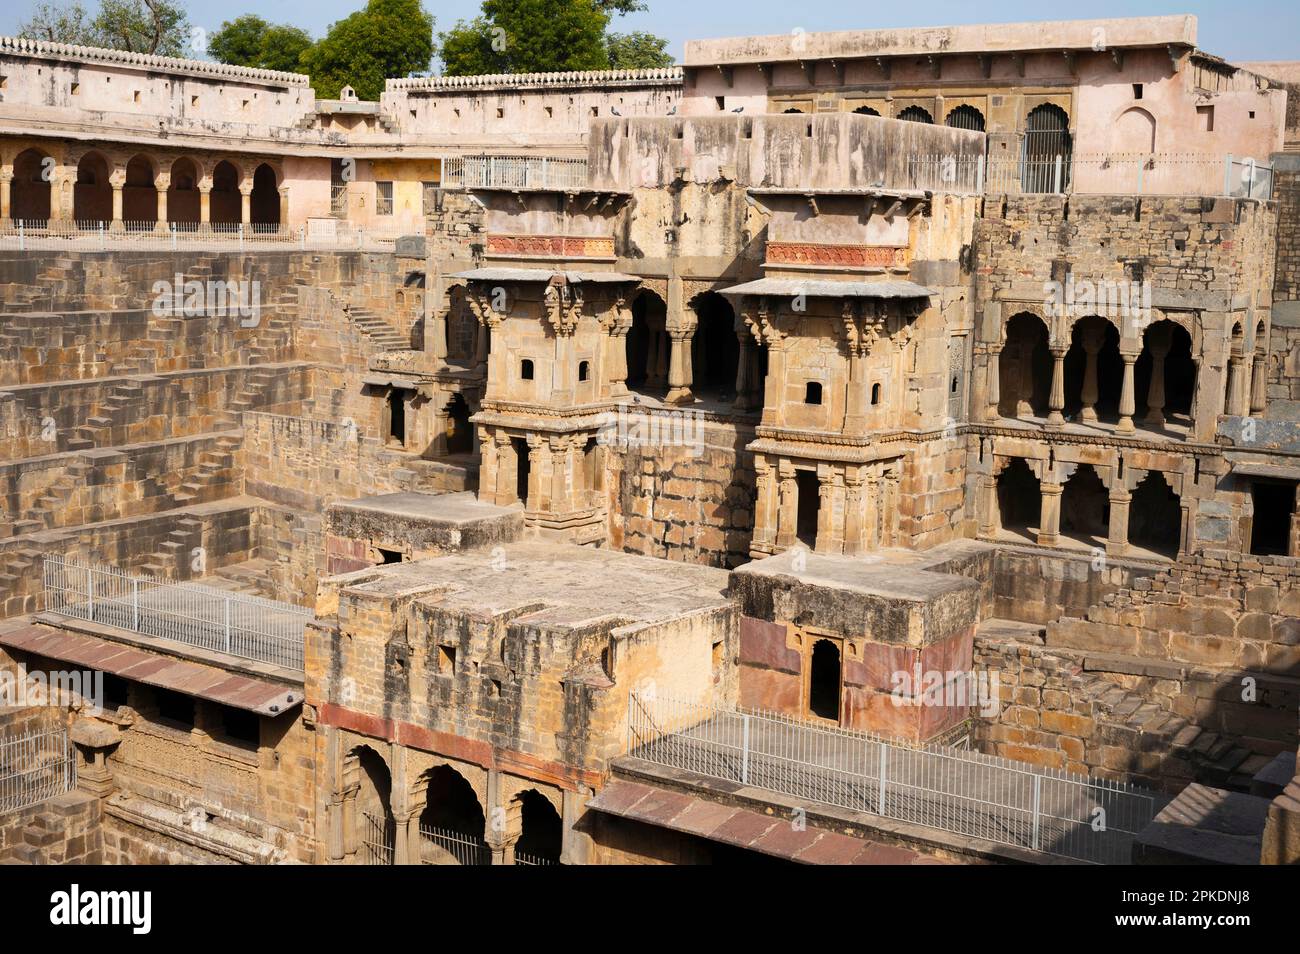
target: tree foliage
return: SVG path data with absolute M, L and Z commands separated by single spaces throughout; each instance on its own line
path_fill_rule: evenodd
M 633 31 L 628 33 L 610 33 L 607 37 L 609 67 L 613 69 L 647 69 L 671 66 L 674 60 L 667 50 L 668 40 L 643 31 Z
M 433 56 L 433 17 L 424 10 L 420 0 L 369 0 L 365 8 L 331 25 L 327 36 L 301 53 L 301 68 L 311 76 L 313 88 L 321 98 L 336 98 L 344 85 L 351 85 L 362 99 L 377 100 L 384 89 L 384 80 L 426 71 Z
M 216 60 L 233 65 L 290 72 L 298 71 L 301 55 L 314 43 L 306 31 L 296 27 L 269 23 L 257 15 L 247 14 L 223 23 L 221 28 L 208 41 L 208 52 Z
M 612 17 L 646 9 L 642 0 L 484 0 L 481 15 L 471 21 L 458 21 L 451 30 L 440 34 L 440 55 L 446 75 L 572 71 L 666 65 L 673 62 L 666 52 L 667 41 L 639 31 L 627 34 L 607 33 Z
M 103 0 L 97 13 L 92 18 L 80 0 L 70 0 L 64 3 L 42 2 L 36 6 L 30 19 L 19 26 L 19 35 L 27 38 L 169 56 L 184 56 L 189 52 L 190 30 L 185 10 L 169 0 Z

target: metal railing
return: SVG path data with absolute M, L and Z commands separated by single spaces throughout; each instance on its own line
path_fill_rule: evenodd
M 1164 802 L 1160 795 L 1133 786 L 1048 769 L 973 752 L 942 747 L 911 747 L 856 731 L 810 723 L 779 714 L 632 695 L 628 708 L 628 754 L 658 764 L 848 810 L 863 812 L 988 841 L 1086 862 L 1119 864 L 1128 863 L 1132 838 L 1150 822 Z
M 474 866 L 490 865 L 492 857 L 491 849 L 482 838 L 454 830 L 421 824 L 419 828 L 420 840 L 420 861 L 424 864 L 445 864 L 449 859 L 456 864 Z
M 889 185 L 901 188 L 968 194 L 1055 194 L 1224 196 L 1268 200 L 1272 195 L 1273 170 L 1270 165 L 1232 156 L 1164 153 L 1136 154 L 1063 154 L 1047 158 L 926 155 L 909 157 L 903 182 Z
M 442 188 L 500 188 L 575 189 L 584 187 L 588 184 L 587 162 L 585 158 L 504 156 L 483 155 L 446 157 L 442 161 Z
M 329 231 L 312 232 L 305 226 L 292 227 L 273 224 L 199 223 L 109 222 L 75 222 L 40 219 L 36 220 L 15 220 L 0 225 L 0 249 L 15 248 L 19 250 L 72 249 L 99 251 L 122 248 L 148 250 L 195 248 L 234 251 L 249 249 L 348 250 L 390 250 L 399 236 L 423 233 L 423 225 L 410 229 L 363 228 L 338 221 Z
M 514 863 L 518 866 L 558 866 L 560 861 L 552 858 L 516 851 L 514 857 Z
M 29 733 L 11 738 L 0 738 L 0 814 L 10 813 L 42 802 L 75 789 L 77 784 L 75 751 L 64 730 Z
M 242 658 L 302 671 L 305 623 L 314 616 L 312 609 L 193 583 L 176 582 L 129 574 L 111 566 L 76 561 L 56 555 L 44 557 L 45 606 L 48 611 L 75 618 L 83 619 Z
M 396 829 L 395 820 L 390 817 L 381 817 L 368 812 L 362 812 L 361 853 L 361 864 L 391 866 L 395 860 L 395 843 Z

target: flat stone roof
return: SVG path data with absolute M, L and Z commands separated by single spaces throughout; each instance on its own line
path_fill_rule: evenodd
M 685 42 L 684 67 L 861 57 L 996 53 L 1095 49 L 1098 42 L 1104 43 L 1106 49 L 1176 46 L 1195 47 L 1197 35 L 1197 18 L 1189 15 L 929 27 L 918 28 L 816 32 L 795 32 L 775 35 L 693 40 Z
M 504 507 L 480 501 L 472 491 L 447 494 L 432 494 L 408 491 L 391 493 L 333 502 L 331 508 L 455 524 L 469 523 L 488 518 L 503 516 L 518 511 L 517 507 Z
M 345 586 L 345 592 L 383 596 L 431 590 L 426 599 L 441 608 L 483 618 L 514 612 L 516 621 L 544 627 L 581 628 L 603 622 L 636 627 L 730 606 L 727 592 L 729 573 L 725 570 L 558 542 L 526 541 L 358 571 L 358 582 Z
M 917 554 L 910 551 L 900 551 L 896 554 L 852 556 L 819 554 L 793 549 L 743 565 L 732 572 L 738 575 L 792 578 L 802 584 L 898 600 L 927 602 L 943 595 L 976 588 L 978 584 L 966 577 L 924 569 L 916 565 Z M 796 560 L 803 564 L 796 568 Z

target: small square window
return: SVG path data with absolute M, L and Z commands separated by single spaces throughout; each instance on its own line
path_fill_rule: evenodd
M 1256 118 L 1256 113 L 1254 110 L 1250 110 L 1248 114 L 1248 118 L 1252 120 Z
M 504 119 L 504 109 L 499 106 L 496 110 L 496 119 Z
M 1200 131 L 1205 132 L 1212 132 L 1214 129 L 1214 107 L 1210 105 L 1196 107 L 1197 117 L 1197 123 Z
M 376 181 L 376 202 L 375 211 L 377 215 L 393 215 L 394 185 L 392 181 Z
M 141 100 L 141 94 L 139 90 L 135 90 L 133 93 L 133 102 L 138 104 Z
M 71 85 L 71 95 L 79 95 L 80 87 L 80 83 L 74 81 Z
M 807 382 L 805 394 L 805 403 L 812 405 L 820 405 L 822 402 L 822 385 L 818 382 Z
M 715 101 L 716 107 L 719 112 L 725 110 L 725 96 L 716 96 Z
M 549 106 L 544 107 L 547 118 L 553 118 L 553 107 Z
M 1133 92 L 1133 97 L 1135 100 L 1139 100 L 1143 99 L 1143 84 L 1139 83 L 1132 84 Z
M 456 647 L 452 646 L 438 646 L 438 673 L 444 675 L 453 675 L 455 671 L 456 657 Z
M 593 117 L 597 117 L 599 114 L 599 108 L 596 106 L 591 106 L 590 109 L 590 115 Z
M 526 380 L 533 380 L 534 376 L 534 364 L 532 360 L 528 359 L 524 359 L 521 364 L 521 379 Z
M 199 107 L 199 95 L 192 95 L 190 99 L 190 103 L 191 107 Z

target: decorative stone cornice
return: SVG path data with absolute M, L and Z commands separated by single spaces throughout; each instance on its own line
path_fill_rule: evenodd
M 16 37 L 0 36 L 0 56 L 13 55 L 58 61 L 93 62 L 119 64 L 144 70 L 168 72 L 299 87 L 309 87 L 310 81 L 308 75 L 236 66 L 214 62 L 161 56 L 103 48 L 82 46 Z
M 487 74 L 467 76 L 436 76 L 387 79 L 385 83 L 385 92 L 444 92 L 467 89 L 545 87 L 566 88 L 594 88 L 633 85 L 677 85 L 682 83 L 683 72 L 680 66 L 646 69 L 507 74 Z

